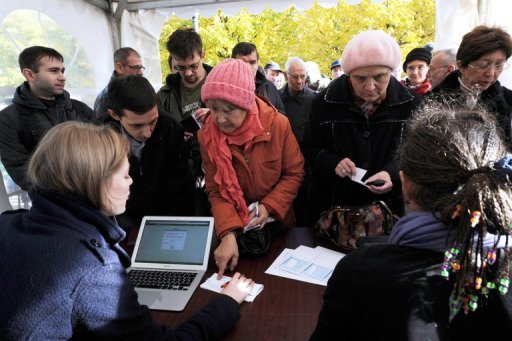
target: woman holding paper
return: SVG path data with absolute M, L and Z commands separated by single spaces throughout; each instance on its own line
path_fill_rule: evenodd
M 135 290 L 124 269 L 130 266 L 130 258 L 118 244 L 126 235 L 112 217 L 124 212 L 132 183 L 127 156 L 129 144 L 125 138 L 108 126 L 99 126 L 78 122 L 67 122 L 56 126 L 47 133 L 38 146 L 28 165 L 28 174 L 33 185 L 29 192 L 33 205 L 30 211 L 5 212 L 0 218 L 0 340 L 54 340 L 58 339 L 109 340 L 206 340 L 218 339 L 234 326 L 240 315 L 239 306 L 253 286 L 252 280 L 236 272 L 227 286 L 193 317 L 174 330 L 154 323 L 148 308 L 139 304 Z
M 308 121 L 301 144 L 301 149 L 306 160 L 306 167 L 312 170 L 311 186 L 307 201 L 309 223 L 313 225 L 322 212 L 334 206 L 364 206 L 378 200 L 386 202 L 394 213 L 401 214 L 403 210 L 395 154 L 402 138 L 407 120 L 421 100 L 407 89 L 391 74 L 400 65 L 401 51 L 395 39 L 385 32 L 372 30 L 359 33 L 345 46 L 341 60 L 345 74 L 331 82 L 328 88 L 313 99 Z M 355 176 L 364 173 L 363 182 L 379 180 L 383 183 L 366 186 L 353 181 Z
M 289 227 L 294 225 L 294 217 L 292 204 L 303 178 L 303 158 L 287 118 L 281 114 L 265 99 L 255 96 L 254 76 L 249 66 L 241 60 L 227 59 L 218 64 L 208 75 L 201 91 L 202 100 L 210 110 L 210 114 L 198 134 L 206 180 L 206 187 L 215 220 L 216 233 L 221 242 L 214 254 L 219 270 L 218 274 L 220 278 L 228 266 L 232 271 L 237 266 L 239 251 L 237 244 L 237 234 L 243 233 L 244 228 L 264 227 L 270 219 L 274 219 Z
M 407 214 L 395 224 L 388 245 L 378 245 L 359 249 L 345 256 L 337 265 L 324 294 L 324 302 L 312 340 L 499 340 L 504 335 L 512 335 L 512 291 L 510 287 L 510 259 L 512 243 L 512 157 L 502 139 L 502 133 L 492 118 L 483 111 L 430 107 L 420 110 L 409 126 L 407 136 L 400 149 L 399 165 L 402 188 Z

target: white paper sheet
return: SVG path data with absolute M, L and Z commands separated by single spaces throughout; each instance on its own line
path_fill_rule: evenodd
M 201 288 L 209 290 L 220 293 L 223 288 L 232 278 L 228 276 L 224 276 L 219 280 L 217 280 L 217 274 L 215 273 L 204 282 L 200 286 Z M 245 299 L 244 302 L 253 302 L 257 295 L 263 290 L 264 286 L 260 284 L 255 283 L 251 291 Z
M 300 246 L 296 250 L 289 249 L 285 249 L 265 272 L 265 273 L 278 276 L 321 285 L 326 285 L 336 265 L 345 254 L 319 247 L 315 248 Z

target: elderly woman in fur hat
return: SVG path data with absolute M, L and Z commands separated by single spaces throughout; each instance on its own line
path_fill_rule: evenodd
M 394 38 L 381 31 L 366 31 L 358 34 L 346 45 L 341 58 L 344 75 L 332 81 L 328 88 L 315 97 L 312 102 L 308 125 L 301 143 L 301 148 L 306 161 L 306 166 L 312 168 L 312 184 L 308 199 L 309 219 L 312 225 L 318 218 L 321 212 L 333 206 L 351 206 L 366 205 L 380 199 L 388 203 L 395 213 L 401 213 L 403 209 L 395 153 L 403 137 L 405 125 L 411 113 L 419 103 L 419 99 L 392 76 L 392 72 L 398 67 L 401 59 L 400 49 Z M 369 182 L 380 180 L 377 185 L 364 186 L 351 180 L 359 169 L 366 170 L 363 181 Z

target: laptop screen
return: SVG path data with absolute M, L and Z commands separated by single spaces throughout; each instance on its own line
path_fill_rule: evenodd
M 209 235 L 209 221 L 185 220 L 146 220 L 137 251 L 135 257 L 135 262 L 142 263 L 168 263 L 186 265 L 202 265 L 205 258 L 205 252 L 207 247 Z

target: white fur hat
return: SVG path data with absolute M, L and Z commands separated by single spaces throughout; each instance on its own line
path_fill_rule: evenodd
M 395 39 L 385 32 L 378 30 L 368 30 L 360 33 L 353 37 L 346 46 L 342 54 L 341 61 L 343 69 L 346 74 L 350 74 L 352 70 L 362 67 L 371 66 L 385 66 L 394 71 L 399 66 L 401 59 L 401 51 L 399 46 Z

